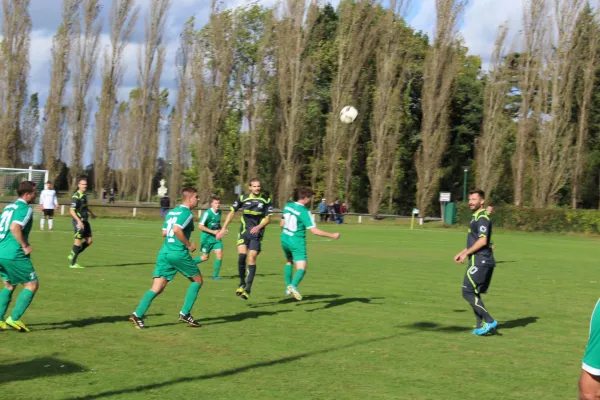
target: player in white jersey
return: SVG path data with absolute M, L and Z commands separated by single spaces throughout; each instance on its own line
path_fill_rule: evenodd
M 40 219 L 40 229 L 44 230 L 45 219 L 48 219 L 48 224 L 49 230 L 53 230 L 53 218 L 55 209 L 58 210 L 59 204 L 57 198 L 56 192 L 53 188 L 52 184 L 49 180 L 46 184 L 46 189 L 41 191 L 40 200 L 40 208 L 43 213 L 43 218 Z

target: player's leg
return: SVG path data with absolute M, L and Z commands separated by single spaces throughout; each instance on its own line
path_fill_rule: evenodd
M 472 266 L 466 269 L 462 291 L 463 297 L 471 306 L 476 316 L 477 328 L 472 332 L 475 334 L 487 334 L 497 326 L 497 322 L 492 317 L 486 308 L 480 295 L 482 289 L 487 289 L 491 275 L 488 267 L 482 267 Z
M 303 260 L 295 261 L 296 271 L 292 280 L 291 285 L 288 285 L 287 288 L 294 296 L 298 300 L 302 300 L 302 296 L 298 289 L 298 287 L 305 275 L 307 265 L 307 261 Z
M 81 246 L 84 239 L 84 229 L 79 229 L 75 220 L 72 220 L 74 231 L 74 244 L 71 253 L 67 256 L 70 261 L 70 268 L 82 268 L 77 263 L 77 258 L 80 252 Z
M 43 214 L 41 218 L 40 219 L 40 230 L 44 230 L 45 220 L 47 216 L 46 211 L 44 208 L 42 211 Z
M 0 263 L 0 276 L 3 281 L 3 287 L 0 293 L 0 329 L 7 329 L 7 326 L 4 320 L 5 315 L 12 298 L 14 292 L 15 286 L 11 284 L 10 279 L 1 262 Z
M 185 322 L 194 327 L 198 327 L 201 325 L 191 316 L 191 310 L 195 303 L 203 283 L 203 278 L 197 265 L 188 252 L 181 254 L 176 254 L 170 253 L 168 256 L 170 262 L 175 268 L 179 272 L 190 280 L 190 285 L 186 294 L 184 302 L 178 317 L 179 320 Z
M 81 246 L 80 252 L 80 254 L 93 243 L 92 231 L 89 222 L 85 221 L 87 222 L 84 222 L 84 234 L 85 242 L 84 240 Z
M 293 266 L 293 258 L 291 250 L 289 244 L 285 241 L 282 240 L 281 243 L 282 248 L 286 262 L 284 266 L 284 278 L 286 290 L 285 294 L 287 296 L 291 295 L 291 291 L 287 288 L 292 284 Z
M 213 272 L 212 279 L 215 280 L 219 280 L 223 279 L 219 276 L 223 257 L 223 248 L 222 241 L 217 241 L 212 247 L 213 252 L 214 250 L 215 256 L 215 260 L 213 268 Z
M 598 376 L 591 374 L 585 370 L 581 370 L 581 375 L 579 381 L 579 400 L 600 400 L 600 376 Z
M 11 284 L 15 285 L 19 283 L 23 284 L 24 288 L 18 296 L 14 307 L 11 314 L 6 320 L 6 324 L 22 332 L 29 332 L 29 330 L 20 319 L 32 302 L 33 298 L 39 287 L 37 276 L 29 258 L 23 257 L 12 261 L 5 266 L 11 278 Z
M 47 214 L 48 220 L 48 226 L 49 230 L 53 230 L 53 223 L 54 209 L 50 209 L 52 210 L 48 210 Z
M 246 285 L 244 293 L 240 296 L 245 300 L 249 299 L 249 296 L 251 293 L 253 281 L 256 273 L 256 261 L 261 249 L 260 239 L 254 239 L 249 242 L 248 248 L 248 273 L 246 281 Z
M 152 302 L 164 289 L 175 274 L 175 270 L 173 270 L 169 273 L 167 268 L 162 268 L 160 272 L 169 276 L 169 278 L 156 275 L 153 279 L 152 286 L 143 296 L 135 310 L 130 316 L 129 320 L 137 329 L 143 329 L 146 327 L 143 321 L 143 317 L 149 308 Z M 159 269 L 158 264 L 155 273 Z
M 239 296 L 243 293 L 246 286 L 246 264 L 248 247 L 246 243 L 246 239 L 241 236 L 238 240 L 238 244 L 237 248 L 238 254 L 238 266 L 239 284 L 236 290 L 236 295 Z

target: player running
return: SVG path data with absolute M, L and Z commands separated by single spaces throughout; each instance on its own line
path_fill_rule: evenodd
M 469 257 L 469 264 L 465 273 L 462 289 L 463 297 L 472 307 L 475 314 L 477 326 L 472 333 L 479 336 L 484 336 L 495 330 L 498 324 L 491 316 L 485 307 L 480 295 L 486 293 L 491 281 L 495 265 L 493 251 L 490 245 L 492 238 L 492 224 L 484 205 L 486 196 L 482 190 L 471 190 L 468 199 L 470 208 L 474 213 L 469 228 L 469 233 L 467 239 L 467 248 L 456 255 L 454 259 L 455 263 L 462 263 Z
M 49 230 L 53 230 L 53 218 L 55 209 L 58 210 L 59 204 L 57 198 L 56 192 L 53 188 L 52 182 L 48 181 L 46 184 L 46 189 L 42 190 L 40 197 L 40 208 L 43 214 L 43 218 L 40 219 L 40 230 L 44 230 L 45 221 L 48 219 L 48 226 Z
M 220 197 L 216 196 L 212 196 L 211 201 L 211 207 L 203 215 L 198 226 L 201 231 L 201 243 L 200 247 L 202 255 L 194 258 L 194 261 L 198 263 L 204 262 L 208 260 L 211 251 L 214 251 L 216 256 L 212 278 L 214 280 L 223 280 L 219 275 L 223 256 L 223 245 L 222 240 L 217 240 L 216 237 L 221 227 Z
M 0 217 L 0 275 L 5 286 L 0 292 L 0 329 L 5 329 L 9 326 L 21 332 L 26 332 L 30 331 L 20 319 L 30 305 L 35 294 L 38 289 L 38 279 L 30 259 L 30 255 L 33 250 L 29 242 L 29 236 L 33 223 L 33 208 L 29 205 L 34 202 L 37 196 L 35 183 L 30 181 L 22 181 L 17 188 L 18 198 L 15 202 L 5 207 Z M 3 320 L 17 284 L 23 284 L 24 288 L 19 295 L 15 306 L 10 316 L 4 322 Z
M 198 198 L 196 189 L 187 186 L 181 192 L 183 200 L 182 204 L 169 211 L 165 217 L 162 234 L 165 238 L 164 243 L 158 254 L 153 277 L 152 287 L 146 292 L 134 313 L 128 319 L 139 329 L 146 328 L 143 318 L 155 297 L 159 295 L 178 272 L 188 278 L 191 282 L 182 308 L 179 314 L 179 320 L 195 327 L 201 326 L 192 316 L 190 312 L 197 298 L 200 289 L 203 283 L 203 279 L 197 264 L 191 257 L 190 253 L 196 250 L 196 245 L 189 240 L 194 229 L 192 210 L 198 205 Z
M 596 304 L 591 317 L 588 341 L 582 363 L 582 369 L 579 382 L 579 400 L 595 400 L 600 399 L 600 311 L 600 299 Z
M 216 240 L 221 240 L 227 231 L 226 229 L 238 209 L 242 209 L 241 225 L 237 243 L 238 255 L 238 270 L 240 282 L 235 294 L 245 300 L 249 299 L 256 270 L 256 259 L 261 250 L 261 243 L 264 233 L 264 228 L 269 224 L 273 209 L 271 198 L 261 192 L 261 184 L 260 180 L 255 178 L 250 181 L 250 194 L 246 195 L 240 195 L 238 199 L 234 202 L 228 215 L 221 229 L 216 236 Z M 248 262 L 248 273 L 246 279 L 246 259 Z
M 293 294 L 297 300 L 302 300 L 302 296 L 298 290 L 298 286 L 306 274 L 307 262 L 306 237 L 306 231 L 309 230 L 314 234 L 318 236 L 327 237 L 336 240 L 340 238 L 340 233 L 329 233 L 321 230 L 317 227 L 313 217 L 306 206 L 312 199 L 315 193 L 312 189 L 306 188 L 296 188 L 294 195 L 294 202 L 289 202 L 284 206 L 282 218 L 280 222 L 280 226 L 282 230 L 280 237 L 282 249 L 287 260 L 284 270 L 284 274 L 286 289 L 286 295 Z M 296 272 L 292 278 L 293 267 L 292 262 L 296 267 Z
M 91 226 L 88 221 L 88 217 L 96 218 L 95 214 L 89 209 L 86 192 L 87 188 L 87 178 L 80 178 L 78 182 L 78 190 L 73 193 L 70 213 L 73 219 L 72 222 L 74 230 L 74 245 L 72 250 L 68 257 L 71 262 L 68 268 L 79 269 L 85 268 L 77 263 L 78 256 L 88 247 L 93 243 Z

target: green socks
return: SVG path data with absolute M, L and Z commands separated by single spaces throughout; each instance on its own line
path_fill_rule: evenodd
M 27 309 L 31 302 L 34 296 L 34 292 L 27 289 L 24 289 L 19 295 L 15 306 L 10 317 L 15 321 L 19 320 L 24 313 Z
M 144 315 L 150 306 L 153 300 L 157 295 L 156 293 L 150 290 L 148 290 L 143 297 L 136 310 L 135 309 L 135 313 L 139 318 L 143 318 Z
M 295 274 L 294 275 L 293 279 L 292 284 L 294 287 L 298 287 L 302 280 L 305 274 L 305 270 L 301 269 L 297 269 Z
M 184 304 L 180 312 L 186 315 L 189 314 L 195 302 L 198 295 L 199 289 L 200 291 L 201 285 L 196 282 L 192 282 L 189 287 L 188 291 L 186 295 Z
M 213 275 L 213 277 L 218 277 L 219 275 L 220 270 L 221 266 L 222 260 L 219 259 L 215 259 Z
M 12 297 L 13 291 L 6 288 L 3 288 L 0 292 L 0 321 L 2 321 Z
M 292 284 L 292 280 L 293 266 L 290 264 L 286 264 L 284 267 L 284 273 L 285 283 L 286 287 Z

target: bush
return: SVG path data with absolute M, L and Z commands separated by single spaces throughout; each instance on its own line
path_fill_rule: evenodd
M 557 208 L 543 209 L 505 205 L 496 207 L 492 217 L 492 221 L 495 227 L 500 227 L 508 229 L 533 232 L 567 232 L 591 234 L 600 234 L 600 210 L 578 210 Z M 472 213 L 466 204 L 463 203 L 458 205 L 457 216 L 457 223 L 463 225 L 467 225 L 471 219 Z

